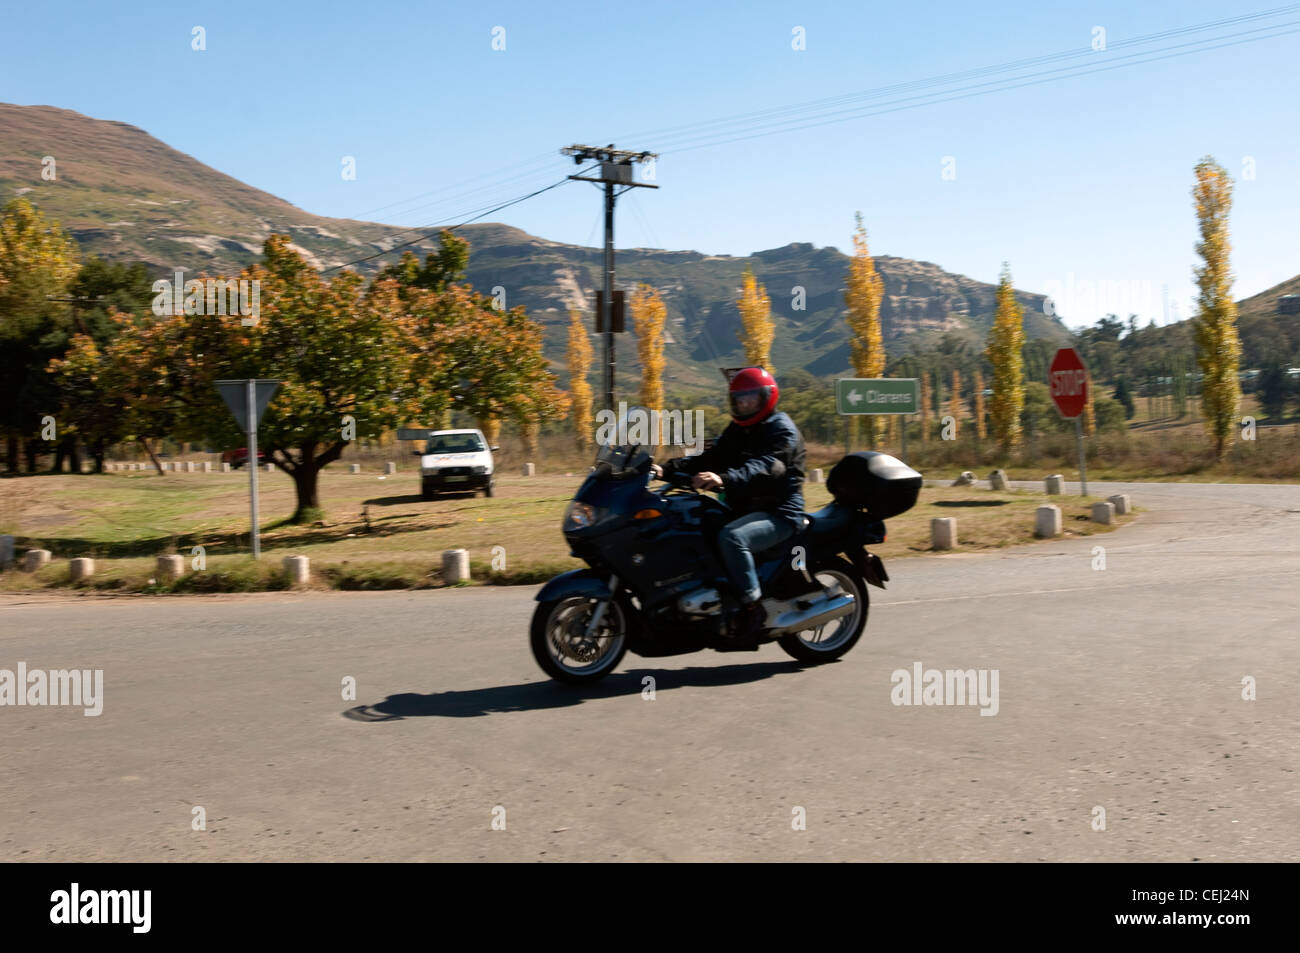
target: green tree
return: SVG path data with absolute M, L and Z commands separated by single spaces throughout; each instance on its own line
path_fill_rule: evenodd
M 17 198 L 0 210 L 0 379 L 5 380 L 6 399 L 0 407 L 0 426 L 5 436 L 9 471 L 18 470 L 19 441 L 25 442 L 28 471 L 34 471 L 37 448 L 41 446 L 42 416 L 54 416 L 59 402 L 54 381 L 45 371 L 49 361 L 65 351 L 72 329 L 67 290 L 78 269 L 78 252 L 76 244 L 58 223 L 47 219 L 25 199 Z M 56 429 L 62 429 L 56 416 Z
M 1135 414 L 1135 403 L 1126 380 L 1122 375 L 1118 380 L 1114 392 L 1114 399 L 1120 403 L 1123 409 L 1126 419 L 1132 419 Z
M 1284 416 L 1286 405 L 1291 395 L 1291 388 L 1286 363 L 1279 361 L 1271 361 L 1262 368 L 1258 381 L 1259 400 L 1265 416 L 1272 420 L 1277 420 Z

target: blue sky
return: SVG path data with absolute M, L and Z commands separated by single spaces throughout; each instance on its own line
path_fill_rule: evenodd
M 1191 315 L 1196 233 L 1189 191 L 1196 159 L 1212 153 L 1238 181 L 1232 224 L 1237 297 L 1253 294 L 1300 272 L 1300 135 L 1295 94 L 1300 32 L 1134 66 L 705 148 L 683 149 L 692 139 L 658 131 L 789 105 L 796 121 L 807 102 L 1074 49 L 1083 68 L 1117 63 L 1123 40 L 1271 8 L 1264 0 L 1229 8 L 1213 3 L 906 3 L 567 4 L 483 3 L 76 3 L 50 9 L 3 0 L 6 61 L 0 68 L 0 101 L 53 105 L 136 125 L 184 153 L 311 212 L 413 226 L 444 223 L 558 180 L 575 170 L 558 148 L 576 142 L 660 151 L 655 190 L 636 190 L 619 201 L 617 244 L 739 255 L 796 241 L 849 248 L 855 210 L 863 211 L 873 252 L 921 259 L 990 282 L 1007 260 L 1018 287 L 1057 294 L 1061 315 L 1073 326 L 1115 309 L 1164 323 L 1166 292 L 1179 318 Z M 595 187 L 573 183 L 489 217 L 551 240 L 597 244 L 601 206 Z M 1287 14 L 1194 35 L 1220 37 L 1263 26 L 1300 29 L 1299 7 Z M 354 182 L 340 175 L 344 155 L 357 160 Z M 192 50 L 193 27 L 204 27 L 206 50 Z M 1140 49 L 1165 49 L 1193 38 L 1181 35 Z M 493 50 L 493 27 L 505 28 L 505 50 Z M 1096 27 L 1104 27 L 1107 50 L 1092 50 Z M 792 49 L 793 28 L 803 27 L 806 49 Z

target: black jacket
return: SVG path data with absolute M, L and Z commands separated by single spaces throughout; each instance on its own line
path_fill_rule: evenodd
M 749 427 L 742 427 L 733 422 L 723 432 L 713 447 L 696 456 L 673 458 L 662 465 L 666 475 L 675 472 L 694 474 L 709 471 L 717 473 L 723 481 L 727 504 L 739 515 L 762 511 L 783 517 L 798 529 L 802 527 L 804 504 L 802 493 L 806 452 L 803 439 L 792 419 L 783 412 L 775 412 L 761 422 Z

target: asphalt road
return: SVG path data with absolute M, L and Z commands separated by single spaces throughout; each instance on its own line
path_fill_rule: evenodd
M 985 555 L 950 555 L 893 561 L 889 591 L 874 590 L 867 633 L 840 663 L 801 670 L 775 645 L 754 653 L 645 660 L 631 656 L 599 688 L 578 692 L 553 684 L 535 667 L 525 640 L 535 587 L 392 593 L 147 598 L 0 597 L 0 667 L 103 669 L 103 712 L 92 718 L 73 708 L 0 707 L 0 859 L 101 860 L 1092 860 L 1300 860 L 1300 719 L 1294 694 L 1300 681 L 1300 486 L 1121 485 L 1144 511 L 1136 524 L 1100 538 L 1046 542 Z M 923 668 L 997 670 L 998 713 L 987 717 L 972 705 L 895 706 L 891 674 Z M 195 806 L 205 809 L 206 829 L 192 830 Z M 1242 699 L 1246 677 L 1255 679 L 1257 699 Z M 356 679 L 356 700 L 341 697 L 348 676 Z M 657 680 L 652 701 L 641 694 L 646 675 Z M 1105 547 L 1105 569 L 1096 569 L 1096 545 Z

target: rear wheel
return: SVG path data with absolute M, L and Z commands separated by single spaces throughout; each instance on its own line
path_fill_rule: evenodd
M 844 594 L 854 596 L 854 607 L 849 613 L 815 628 L 781 636 L 778 643 L 788 654 L 801 662 L 816 664 L 840 658 L 854 646 L 864 631 L 868 615 L 869 601 L 866 583 L 850 563 L 841 559 L 835 559 L 814 570 L 814 577 L 826 593 L 833 595 Z
M 585 631 L 600 601 L 587 596 L 574 595 L 540 603 L 534 613 L 530 631 L 530 645 L 535 658 L 542 669 L 554 679 L 574 685 L 594 683 L 616 669 L 627 649 L 627 623 L 623 608 L 617 598 L 609 600 L 600 625 L 589 639 Z

